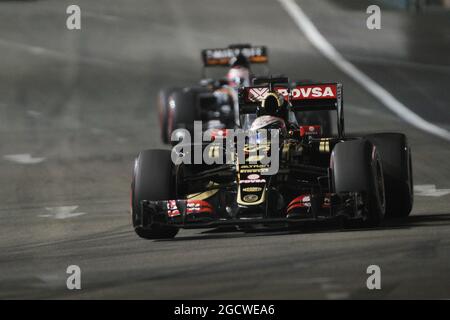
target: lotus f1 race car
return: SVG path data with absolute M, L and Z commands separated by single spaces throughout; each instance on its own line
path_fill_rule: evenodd
M 239 106 L 241 115 L 257 115 L 250 123 L 244 125 L 242 141 L 237 134 L 231 139 L 212 139 L 208 142 L 193 142 L 176 146 L 171 150 L 146 150 L 141 152 L 135 161 L 131 187 L 132 224 L 137 234 L 142 238 L 151 239 L 173 238 L 180 228 L 208 228 L 229 225 L 245 228 L 249 226 L 295 226 L 308 221 L 323 221 L 333 219 L 357 222 L 367 227 L 379 225 L 385 217 L 408 217 L 413 204 L 411 153 L 406 136 L 400 133 L 376 133 L 358 137 L 346 137 L 344 127 L 343 87 L 338 83 L 321 83 L 291 86 L 287 78 L 256 78 L 250 86 L 239 89 Z M 318 112 L 324 110 L 332 110 L 337 112 L 337 136 L 323 137 L 320 133 L 320 126 L 299 126 L 291 113 Z M 193 161 L 196 147 L 200 152 L 223 162 Z M 265 161 L 271 156 L 272 164 Z M 274 170 L 273 162 L 279 162 Z M 259 134 L 264 131 L 265 137 Z

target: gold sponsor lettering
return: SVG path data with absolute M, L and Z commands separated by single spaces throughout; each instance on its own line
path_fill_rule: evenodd
M 248 187 L 241 189 L 245 192 L 258 192 L 262 191 L 262 188 L 260 187 Z

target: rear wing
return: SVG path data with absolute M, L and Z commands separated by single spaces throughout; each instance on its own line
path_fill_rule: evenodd
M 335 110 L 336 110 L 342 98 L 342 85 L 337 83 L 322 83 L 320 84 L 316 84 L 296 85 L 292 87 L 288 85 L 274 85 L 272 89 L 282 95 L 290 104 L 293 111 Z M 259 105 L 264 98 L 271 90 L 269 86 L 253 86 L 243 88 L 240 95 L 240 103 L 244 105 Z
M 339 136 L 343 138 L 344 132 L 343 101 L 343 88 L 341 83 L 319 83 L 297 84 L 292 86 L 288 84 L 283 84 L 269 83 L 269 85 L 257 85 L 240 89 L 239 96 L 240 113 L 251 113 L 256 112 L 256 108 L 270 91 L 274 91 L 279 93 L 289 102 L 290 108 L 293 112 L 312 111 L 336 110 L 338 115 L 338 128 Z
M 249 62 L 253 64 L 261 64 L 268 63 L 267 46 L 236 45 L 231 45 L 227 48 L 205 49 L 201 51 L 201 54 L 204 67 L 223 66 L 229 66 L 231 59 L 241 55 L 248 59 Z

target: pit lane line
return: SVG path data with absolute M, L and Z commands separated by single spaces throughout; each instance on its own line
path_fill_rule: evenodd
M 334 64 L 338 68 L 358 83 L 393 112 L 399 116 L 403 120 L 417 128 L 446 140 L 450 142 L 450 133 L 449 131 L 430 122 L 424 119 L 412 111 L 397 99 L 389 92 L 347 60 L 332 46 L 319 31 L 313 23 L 294 0 L 277 0 L 280 4 L 294 21 L 299 29 L 310 42 L 320 53 Z

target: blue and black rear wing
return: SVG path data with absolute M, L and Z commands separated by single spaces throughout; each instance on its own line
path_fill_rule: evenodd
M 340 138 L 344 136 L 343 88 L 341 83 L 317 83 L 299 84 L 291 85 L 287 83 L 276 84 L 272 79 L 269 84 L 257 85 L 240 89 L 239 96 L 240 113 L 251 113 L 256 112 L 256 108 L 262 101 L 269 92 L 274 91 L 282 95 L 288 101 L 291 110 L 295 112 L 310 111 L 336 110 L 338 115 L 338 130 Z
M 231 45 L 227 48 L 205 49 L 201 51 L 201 54 L 204 67 L 225 66 L 229 66 L 232 59 L 237 57 L 241 55 L 247 59 L 249 63 L 254 64 L 264 64 L 268 63 L 268 54 L 266 46 L 254 46 L 247 44 L 239 44 L 237 45 Z

